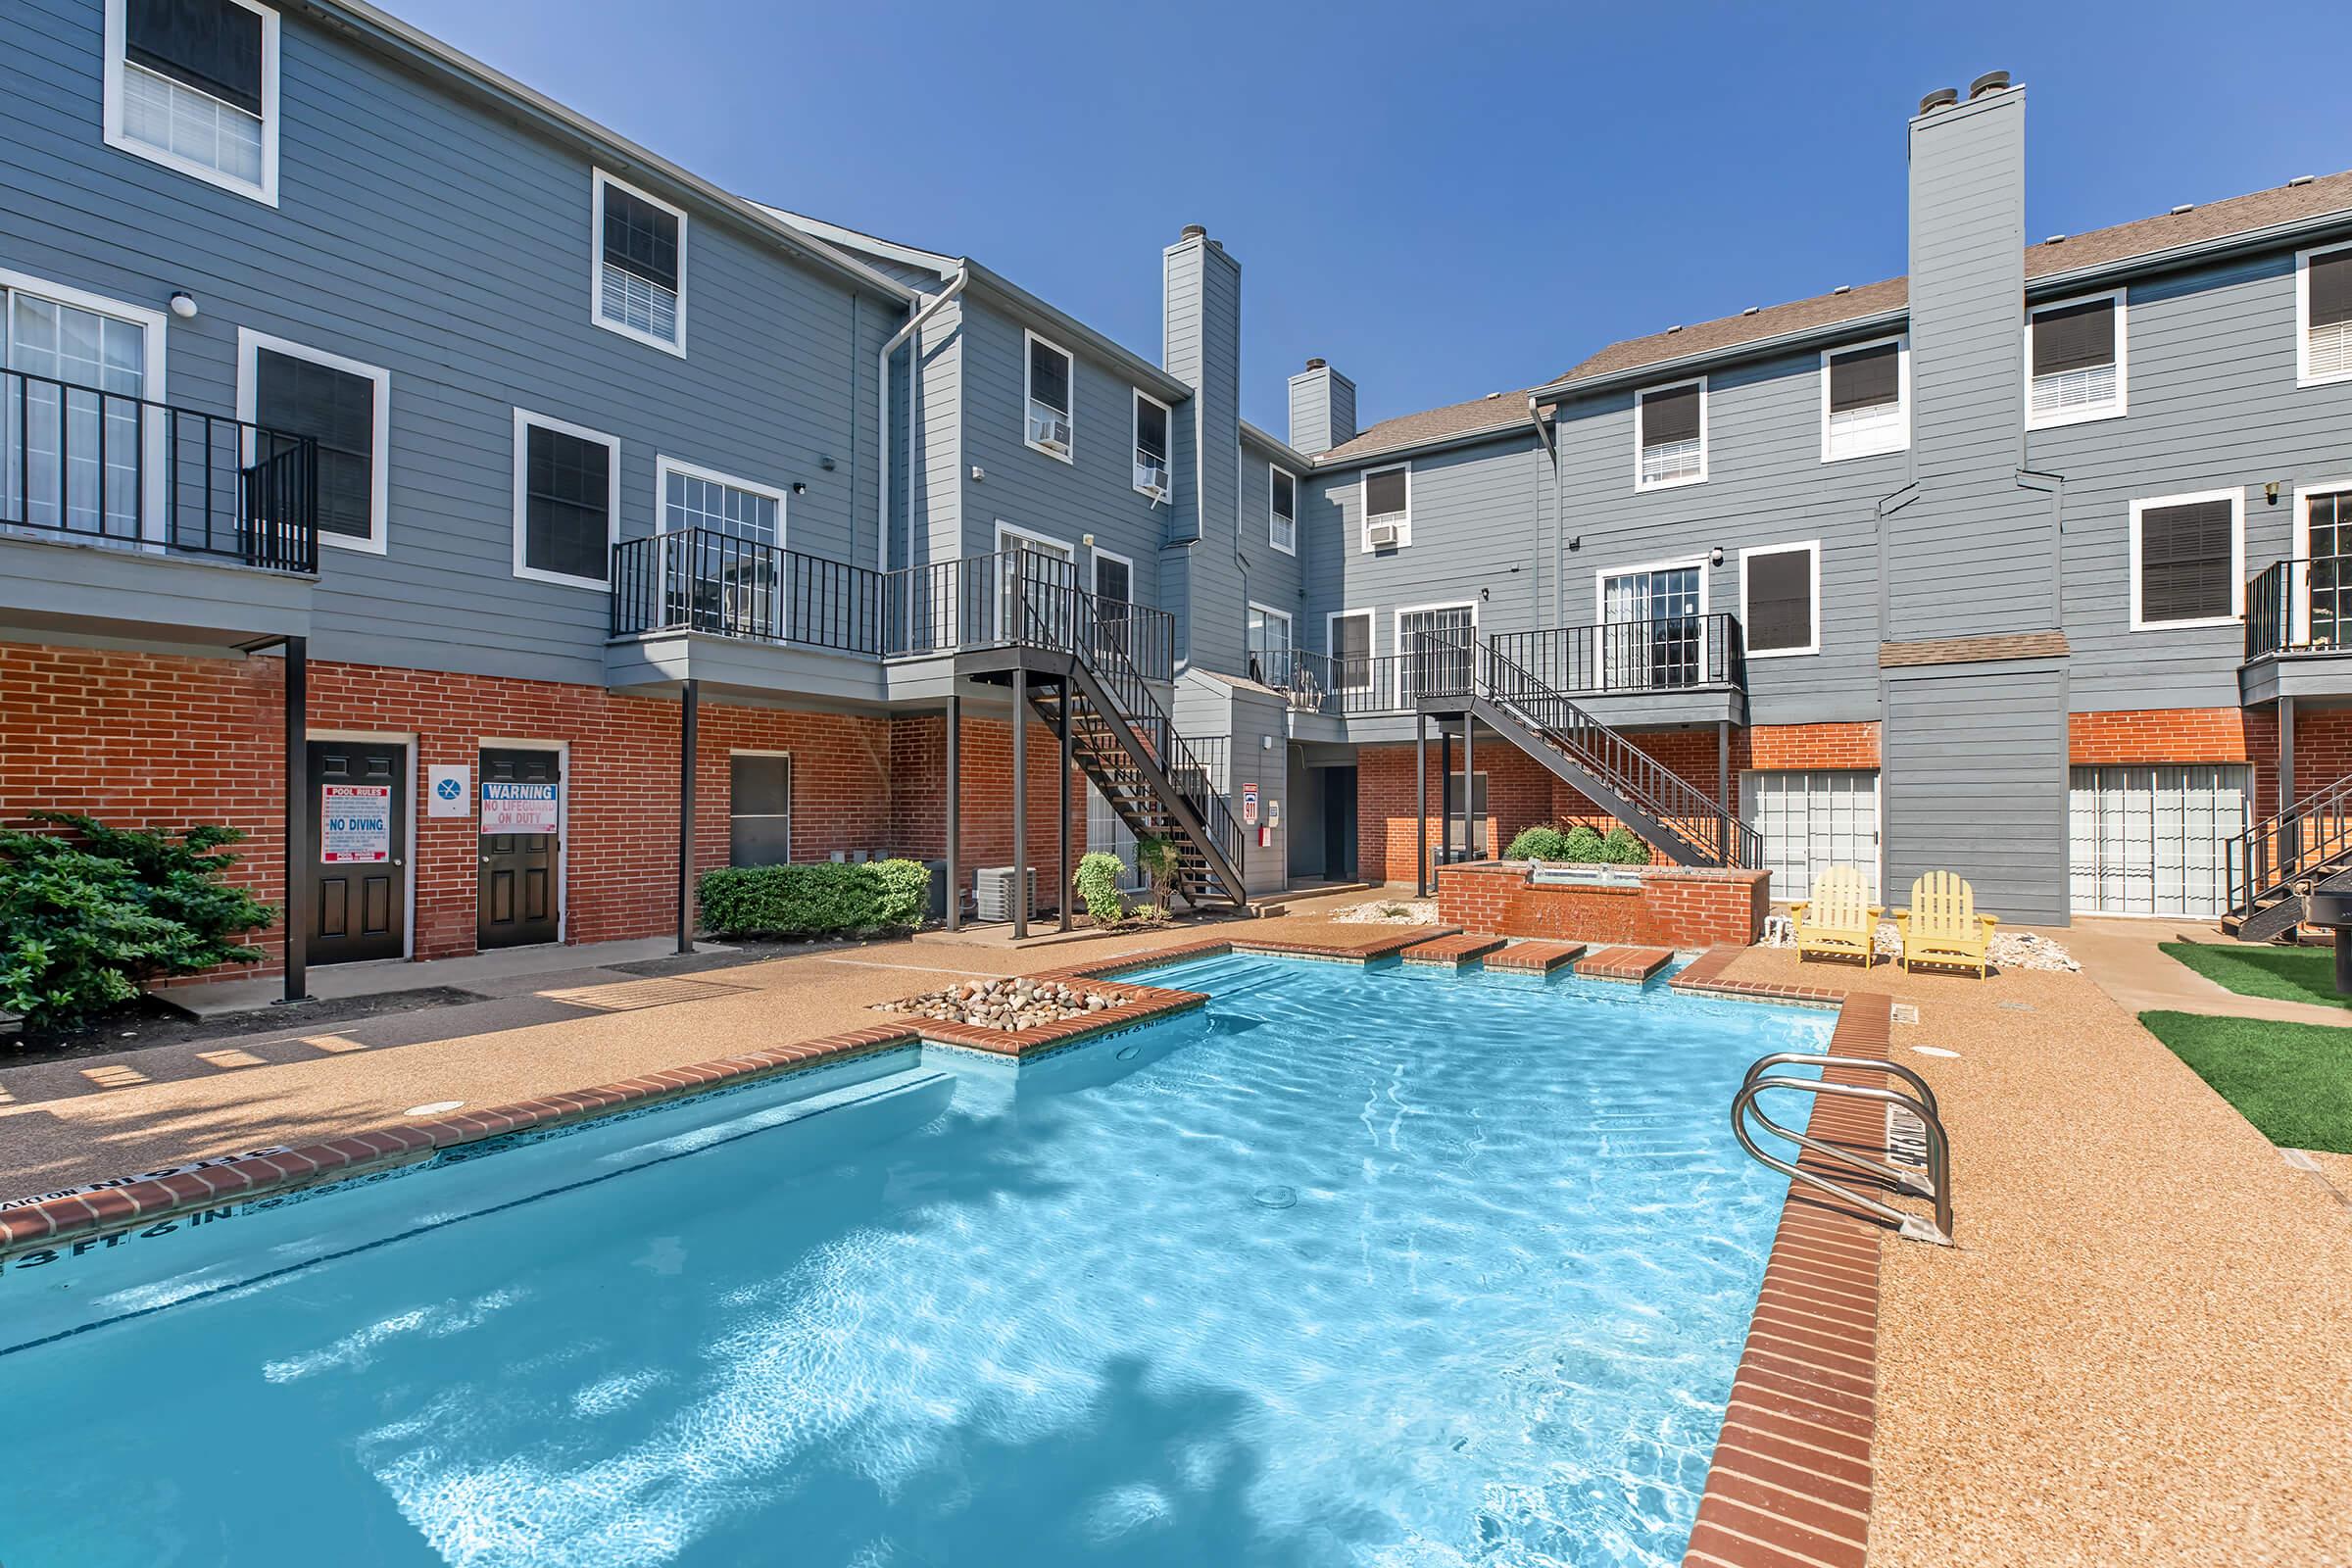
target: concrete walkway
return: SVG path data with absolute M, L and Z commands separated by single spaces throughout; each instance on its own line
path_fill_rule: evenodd
M 439 986 L 499 996 L 515 991 L 517 983 L 557 974 L 616 974 L 610 966 L 676 956 L 675 938 L 662 937 L 568 946 L 557 944 L 526 946 L 422 962 L 392 959 L 310 967 L 306 989 L 313 999 L 327 1001 L 382 996 Z M 282 999 L 282 981 L 272 978 L 220 981 L 173 988 L 166 995 L 172 1004 L 205 1019 L 266 1008 Z M 697 943 L 696 953 L 712 956 L 733 951 L 724 944 Z
M 2153 919 L 2082 919 L 2069 929 L 2049 933 L 2066 946 L 2098 987 L 2128 1011 L 2169 1010 L 2352 1028 L 2352 1011 L 2319 1004 L 2245 996 L 2227 989 L 2159 951 L 2159 944 L 2173 942 L 2224 943 L 2228 941 L 2210 927 Z

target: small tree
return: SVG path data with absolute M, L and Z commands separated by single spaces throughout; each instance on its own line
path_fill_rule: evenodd
M 1073 886 L 1092 921 L 1098 926 L 1115 926 L 1126 914 L 1125 903 L 1118 889 L 1126 868 L 1115 856 L 1102 852 L 1090 852 L 1081 857 L 1072 878 Z
M 1153 836 L 1139 839 L 1136 848 L 1136 863 L 1151 879 L 1153 906 L 1157 916 L 1164 919 L 1169 916 L 1178 869 L 1178 858 L 1174 842 L 1166 837 Z
M 179 835 L 111 827 L 83 814 L 40 812 L 32 819 L 72 829 L 74 836 L 17 830 L 0 831 L 0 1006 L 38 1028 L 65 1024 L 134 1000 L 141 984 L 157 975 L 194 973 L 222 963 L 255 961 L 265 955 L 236 939 L 274 920 L 276 910 L 222 879 L 238 858 L 221 851 L 245 835 L 222 825 L 196 826 Z

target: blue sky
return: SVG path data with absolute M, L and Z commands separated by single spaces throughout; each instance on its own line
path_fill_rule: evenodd
M 897 239 L 976 258 L 1154 360 L 1160 343 L 1157 254 L 1185 222 L 1202 221 L 1245 266 L 1244 415 L 1280 433 L 1286 376 L 1317 353 L 1356 380 L 1365 421 L 1545 380 L 1608 340 L 1900 273 L 1904 265 L 1904 120 L 1922 93 L 1998 67 L 2029 86 L 2029 236 L 2091 228 L 2352 165 L 2342 92 L 2297 73 L 2295 61 L 2336 59 L 2352 30 L 2339 6 L 2266 6 L 2263 25 L 2217 25 L 2214 6 L 2010 4 L 1756 7 L 1226 4 L 746 4 L 741 0 L 386 0 L 399 15 L 728 188 Z

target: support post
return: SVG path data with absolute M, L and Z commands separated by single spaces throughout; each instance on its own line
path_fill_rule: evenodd
M 1427 754 L 1428 726 L 1426 713 L 1416 713 L 1415 768 L 1415 841 L 1416 860 L 1415 895 L 1417 899 L 1427 895 L 1428 887 L 1427 780 Z
M 960 930 L 959 834 L 960 781 L 959 751 L 960 698 L 952 692 L 947 700 L 945 713 L 945 794 L 946 806 L 944 866 L 946 889 L 946 928 L 950 931 Z
M 1475 720 L 1472 712 L 1466 708 L 1462 719 L 1464 791 L 1463 808 L 1464 833 L 1464 853 L 1470 860 L 1479 858 L 1479 844 L 1484 824 L 1476 803 L 1473 727 Z
M 290 636 L 283 641 L 283 715 L 285 777 L 283 822 L 283 924 L 284 936 L 283 1002 L 294 1003 L 307 1000 L 307 943 L 311 912 L 311 807 L 307 754 L 307 636 Z
M 1432 858 L 1431 881 L 1434 888 L 1436 866 L 1444 862 L 1450 849 L 1452 818 L 1450 784 L 1452 772 L 1452 733 L 1441 719 L 1439 723 L 1441 820 L 1439 839 Z
M 1718 802 L 1720 825 L 1719 842 L 1725 866 L 1734 863 L 1734 809 L 1731 795 L 1731 757 L 1730 726 L 1728 720 L 1719 720 L 1717 724 L 1718 758 Z
M 2278 700 L 2278 811 L 2281 815 L 2278 850 L 2280 877 L 2290 876 L 2297 868 L 2300 857 L 2300 824 L 2287 817 L 2294 805 L 2295 698 L 2282 695 Z
M 1072 711 L 1072 681 L 1065 675 L 1061 687 L 1061 700 L 1058 711 L 1059 766 L 1058 770 L 1057 856 L 1059 930 L 1066 933 L 1072 929 L 1072 881 L 1070 817 L 1071 804 L 1070 776 L 1073 761 Z
M 1026 731 L 1028 727 L 1028 676 L 1026 668 L 1016 662 L 1012 674 L 1011 747 L 1013 910 L 1014 938 L 1018 940 L 1027 938 L 1029 913 L 1026 790 Z
M 677 954 L 688 955 L 694 952 L 695 906 L 694 883 L 697 757 L 699 746 L 699 679 L 689 678 L 682 683 L 680 746 L 677 913 Z

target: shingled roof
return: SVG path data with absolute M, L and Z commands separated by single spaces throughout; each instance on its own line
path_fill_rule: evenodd
M 2124 261 L 2352 208 L 2352 170 L 2315 178 L 2026 247 L 2025 274 L 2028 279 Z M 1900 277 L 1610 344 L 1565 372 L 1559 380 L 1588 378 L 1901 310 L 1907 301 L 1907 279 Z
M 1525 390 L 1492 393 L 1482 398 L 1380 421 L 1315 458 L 1318 466 L 1345 462 L 1352 458 L 1493 429 L 1503 430 L 1514 426 L 1532 428 Z

